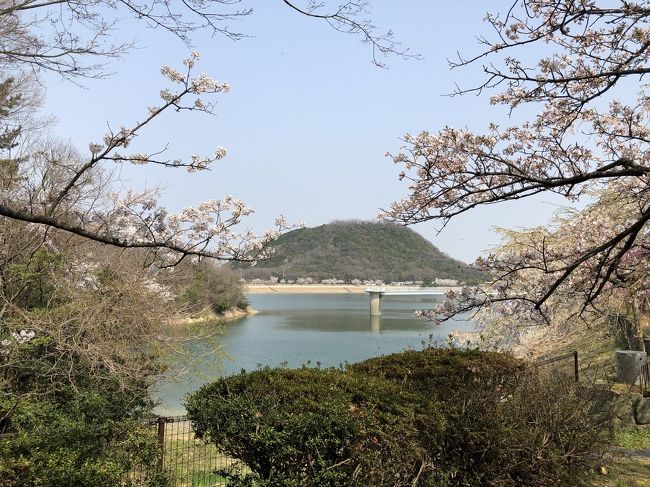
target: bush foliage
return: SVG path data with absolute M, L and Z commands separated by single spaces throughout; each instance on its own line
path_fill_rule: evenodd
M 147 394 L 148 381 L 143 378 L 132 381 L 128 388 L 116 377 L 105 375 L 99 379 L 102 373 L 81 356 L 59 354 L 57 345 L 51 338 L 41 337 L 22 345 L 13 366 L 3 378 L 14 385 L 13 395 L 0 396 L 0 485 L 7 486 L 78 487 L 101 485 L 106 487 L 128 485 L 127 478 L 133 467 L 143 472 L 142 479 L 148 485 L 164 485 L 164 476 L 152 468 L 157 464 L 157 446 L 155 434 L 143 421 L 153 405 Z M 50 382 L 43 380 L 46 371 Z M 53 383 L 59 377 L 61 382 Z
M 438 402 L 446 421 L 446 426 L 438 466 L 449 475 L 451 485 L 578 485 L 589 473 L 607 442 L 607 415 L 592 398 L 593 391 L 577 387 L 570 377 L 539 371 L 525 362 L 506 354 L 473 350 L 441 349 L 432 348 L 420 352 L 410 351 L 373 359 L 351 366 L 352 371 L 366 375 L 379 376 L 403 385 Z
M 19 259 L 7 268 L 0 324 L 0 486 L 122 486 L 135 466 L 143 472 L 141 479 L 149 486 L 165 480 L 151 467 L 157 467 L 157 449 L 155 433 L 145 426 L 143 419 L 150 415 L 153 406 L 148 389 L 156 375 L 165 370 L 161 357 L 162 347 L 155 337 L 164 332 L 162 320 L 167 314 L 164 300 L 146 286 L 149 276 L 140 276 L 118 259 L 97 259 L 95 265 L 81 266 L 69 253 L 40 250 L 24 260 Z
M 424 445 L 432 438 L 434 445 L 442 430 L 442 420 L 432 403 L 409 391 L 385 380 L 345 373 L 337 369 L 266 369 L 225 378 L 204 387 L 189 398 L 186 407 L 198 435 L 216 444 L 227 454 L 244 461 L 259 477 L 256 486 L 293 486 L 410 485 L 412 480 L 428 461 L 429 453 Z M 239 480 L 243 486 L 251 479 Z
M 224 265 L 218 266 L 210 261 L 205 260 L 198 262 L 182 262 L 171 273 L 161 274 L 160 280 L 168 285 L 173 292 L 177 306 L 184 310 L 194 313 L 209 309 L 215 313 L 220 313 L 235 308 L 245 310 L 249 305 L 248 301 L 239 278 L 233 270 Z
M 592 401 L 569 378 L 544 374 L 522 361 L 503 354 L 470 350 L 428 349 L 420 352 L 410 351 L 360 362 L 345 369 L 264 369 L 218 380 L 188 397 L 187 410 L 200 436 L 249 465 L 255 474 L 246 478 L 231 478 L 231 485 L 290 486 L 398 486 L 402 485 L 439 486 L 493 485 L 516 486 L 580 485 L 589 476 L 606 441 L 606 417 L 598 414 Z
M 13 433 L 0 441 L 0 485 L 6 486 L 79 487 L 102 485 L 106 487 L 130 485 L 128 479 L 132 469 L 142 472 L 141 479 L 147 485 L 165 485 L 164 474 L 153 469 L 157 462 L 157 445 L 155 433 L 133 414 L 115 413 L 113 409 L 129 407 L 122 400 L 112 401 L 103 395 L 86 391 L 80 393 L 71 391 L 67 400 L 49 401 L 40 400 L 26 401 L 14 411 L 12 425 Z

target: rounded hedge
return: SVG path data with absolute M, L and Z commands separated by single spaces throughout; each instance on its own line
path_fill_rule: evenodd
M 475 350 L 430 348 L 420 351 L 409 351 L 370 359 L 348 367 L 353 373 L 383 377 L 438 402 L 446 424 L 438 459 L 438 468 L 444 472 L 450 485 L 524 485 L 529 486 L 578 485 L 591 474 L 608 442 L 607 436 L 608 412 L 600 409 L 601 403 L 592 400 L 594 391 L 577 386 L 571 377 L 555 374 L 547 370 L 539 370 L 533 365 L 508 354 Z
M 220 379 L 191 395 L 186 405 L 188 415 L 192 421 L 197 435 L 218 445 L 225 453 L 246 463 L 260 479 L 255 485 L 292 486 L 410 485 L 415 477 L 429 475 L 430 453 L 424 446 L 424 437 L 438 438 L 442 430 L 442 419 L 430 401 L 423 401 L 419 395 L 383 379 L 351 374 L 341 370 L 303 368 L 295 370 L 282 368 L 261 370 Z
M 446 400 L 455 395 L 465 396 L 479 389 L 492 390 L 510 388 L 518 384 L 522 376 L 528 374 L 529 368 L 527 363 L 508 354 L 493 352 L 485 352 L 474 349 L 428 348 L 420 351 L 411 350 L 369 359 L 349 366 L 349 370 L 355 373 L 383 377 L 397 383 L 405 384 L 414 391 L 431 396 L 438 400 Z
M 249 466 L 254 473 L 246 477 L 231 476 L 229 485 L 270 486 L 493 486 L 519 486 L 578 485 L 589 476 L 607 440 L 606 416 L 569 378 L 542 373 L 523 361 L 504 354 L 472 350 L 428 349 L 374 358 L 342 369 L 265 369 L 220 379 L 189 396 L 186 407 L 198 435 Z

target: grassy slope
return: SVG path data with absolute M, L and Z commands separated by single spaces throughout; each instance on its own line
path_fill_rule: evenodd
M 449 257 L 411 229 L 392 224 L 373 222 L 336 222 L 318 227 L 295 230 L 280 237 L 274 245 L 276 251 L 275 255 L 251 268 L 240 264 L 234 265 L 246 279 L 267 278 L 271 275 L 291 279 L 310 277 L 318 280 L 335 278 L 349 281 L 353 279 L 381 279 L 385 281 L 400 281 L 448 278 L 464 281 L 475 281 L 480 279 L 478 272 L 465 264 Z

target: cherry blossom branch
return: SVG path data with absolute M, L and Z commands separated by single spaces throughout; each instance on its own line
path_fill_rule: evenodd
M 269 245 L 280 233 L 291 228 L 283 218 L 276 220 L 276 230 L 267 232 L 261 239 L 250 232 L 239 234 L 228 231 L 240 222 L 240 217 L 250 214 L 251 210 L 246 208 L 239 202 L 228 197 L 219 202 L 212 201 L 202 203 L 199 209 L 188 208 L 179 215 L 168 214 L 161 209 L 145 217 L 135 209 L 135 202 L 131 201 L 131 206 L 124 204 L 121 210 L 89 222 L 77 222 L 72 219 L 68 220 L 46 214 L 36 214 L 28 210 L 14 208 L 0 203 L 0 216 L 59 229 L 98 242 L 121 248 L 148 249 L 169 252 L 169 255 L 158 255 L 162 258 L 181 259 L 188 256 L 207 257 L 222 261 L 254 261 L 266 257 L 271 250 Z M 222 213 L 230 209 L 234 210 L 229 217 L 223 218 Z M 115 231 L 118 225 L 122 226 L 120 231 Z M 210 244 L 215 244 L 217 248 L 211 249 Z
M 282 217 L 275 222 L 275 229 L 258 237 L 249 231 L 234 231 L 253 210 L 229 195 L 222 199 L 206 201 L 173 215 L 157 204 L 158 191 L 107 195 L 114 181 L 105 169 L 107 163 L 155 164 L 175 168 L 184 168 L 191 172 L 207 170 L 212 163 L 225 157 L 226 150 L 219 146 L 211 156 L 192 155 L 188 160 L 165 160 L 159 156 L 167 149 L 146 153 L 124 154 L 135 137 L 142 134 L 152 121 L 168 110 L 192 110 L 211 115 L 214 105 L 204 100 L 204 96 L 228 92 L 229 84 L 216 81 L 204 73 L 194 76 L 193 71 L 199 55 L 195 52 L 184 61 L 185 73 L 163 65 L 160 73 L 177 88 L 160 91 L 162 104 L 148 109 L 147 115 L 129 128 L 124 127 L 104 134 L 103 143 L 89 143 L 90 156 L 85 159 L 68 145 L 51 143 L 27 153 L 29 164 L 22 164 L 14 182 L 0 196 L 0 216 L 55 228 L 99 242 L 123 248 L 148 249 L 154 262 L 160 267 L 176 264 L 187 256 L 208 257 L 223 261 L 238 260 L 253 261 L 271 254 L 269 244 L 282 232 L 292 228 Z
M 502 90 L 490 96 L 490 103 L 504 105 L 512 112 L 526 103 L 539 110 L 537 116 L 517 126 L 502 128 L 492 123 L 484 133 L 448 127 L 436 133 L 406 134 L 401 152 L 389 157 L 404 168 L 399 179 L 409 181 L 409 195 L 382 212 L 383 217 L 407 224 L 436 220 L 444 227 L 452 218 L 480 206 L 524 198 L 545 192 L 557 193 L 572 201 L 587 193 L 597 201 L 582 212 L 561 219 L 556 228 L 506 233 L 506 243 L 476 264 L 494 276 L 490 287 L 499 297 L 481 302 L 469 298 L 480 291 L 474 290 L 447 310 L 446 317 L 475 307 L 489 311 L 490 318 L 516 328 L 521 321 L 535 322 L 534 312 L 541 311 L 554 323 L 558 314 L 565 320 L 581 318 L 587 311 L 607 309 L 606 298 L 627 299 L 650 288 L 647 247 L 650 204 L 650 105 L 643 77 L 650 72 L 650 32 L 647 28 L 650 10 L 646 3 L 622 1 L 599 5 L 599 0 L 516 0 L 504 16 L 488 15 L 487 20 L 496 34 L 495 40 L 479 39 L 486 49 L 478 55 L 449 62 L 455 68 L 492 59 L 482 67 L 486 78 L 474 88 L 456 88 L 454 94 L 478 93 L 496 88 Z M 530 56 L 518 58 L 510 52 Z M 527 49 L 537 43 L 538 51 Z
M 160 96 L 164 102 L 161 106 L 149 108 L 149 112 L 145 119 L 137 123 L 131 128 L 122 127 L 117 133 L 110 131 L 103 138 L 104 144 L 94 143 L 89 144 L 91 158 L 77 169 L 74 174 L 53 200 L 47 212 L 51 215 L 66 197 L 82 176 L 102 162 L 107 160 L 137 164 L 155 163 L 171 167 L 186 167 L 190 172 L 206 169 L 211 163 L 224 157 L 227 153 L 223 147 L 218 147 L 212 157 L 200 157 L 194 154 L 189 162 L 178 160 L 172 162 L 166 161 L 158 161 L 147 154 L 141 154 L 123 155 L 115 151 L 121 148 L 127 148 L 134 138 L 153 120 L 164 112 L 172 108 L 177 109 L 189 109 L 212 114 L 212 105 L 207 104 L 199 97 L 206 94 L 227 93 L 231 87 L 226 83 L 217 82 L 202 72 L 197 78 L 191 78 L 191 71 L 200 55 L 194 51 L 191 57 L 183 61 L 187 68 L 186 75 L 167 66 L 161 67 L 161 74 L 174 83 L 180 85 L 180 89 L 175 92 L 168 89 L 161 90 Z M 196 95 L 191 105 L 182 104 L 187 95 Z

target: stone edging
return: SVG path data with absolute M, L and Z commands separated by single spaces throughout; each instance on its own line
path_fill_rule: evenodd
M 614 416 L 622 425 L 646 425 L 650 424 L 650 397 L 644 397 L 640 394 L 636 393 L 628 393 L 622 394 L 614 392 L 616 396 L 614 400 Z

